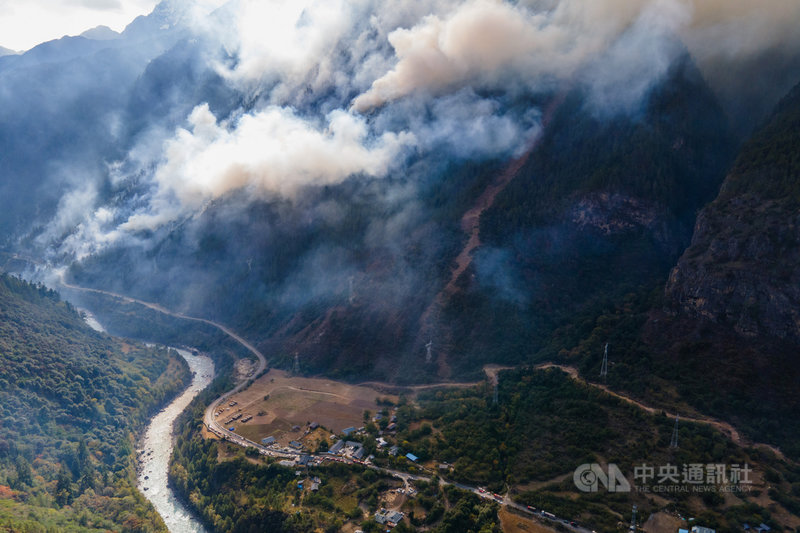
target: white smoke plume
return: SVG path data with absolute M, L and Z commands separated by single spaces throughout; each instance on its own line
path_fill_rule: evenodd
M 653 86 L 665 76 L 674 60 L 688 50 L 704 66 L 726 57 L 753 57 L 774 47 L 800 47 L 800 2 L 793 0 L 469 0 L 240 0 L 228 3 L 211 16 L 194 20 L 195 38 L 207 44 L 204 68 L 216 72 L 243 97 L 243 107 L 227 116 L 215 116 L 208 105 L 196 105 L 184 125 L 164 136 L 156 127 L 154 136 L 140 139 L 127 158 L 141 167 L 132 171 L 140 188 L 133 208 L 83 211 L 97 213 L 80 226 L 101 244 L 138 231 L 152 229 L 196 211 L 211 200 L 242 189 L 259 198 L 292 196 L 305 187 L 339 183 L 354 175 L 381 177 L 402 165 L 409 152 L 441 158 L 488 158 L 521 151 L 539 131 L 539 109 L 512 109 L 515 97 L 583 83 L 589 90 L 591 106 L 613 113 L 636 110 Z M 109 179 L 112 187 L 127 187 L 126 179 Z
M 238 189 L 249 188 L 255 196 L 262 196 L 266 191 L 286 197 L 292 196 L 302 186 L 338 183 L 347 177 L 356 174 L 384 176 L 403 148 L 414 144 L 414 136 L 408 133 L 385 132 L 375 139 L 368 139 L 368 129 L 364 120 L 342 111 L 331 112 L 326 118 L 326 129 L 317 129 L 287 109 L 271 106 L 257 113 L 243 115 L 232 124 L 219 123 L 206 104 L 194 109 L 189 118 L 190 129 L 181 129 L 164 146 L 165 161 L 155 174 L 157 191 L 151 203 L 152 210 L 134 215 L 122 225 L 122 230 L 152 229 L 170 220 L 182 209 L 198 209 L 207 201 Z

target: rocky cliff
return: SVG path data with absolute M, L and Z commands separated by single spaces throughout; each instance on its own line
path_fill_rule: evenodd
M 673 313 L 705 318 L 714 323 L 733 328 L 740 335 L 750 337 L 766 336 L 800 342 L 800 84 L 779 105 L 769 121 L 743 148 L 717 199 L 702 211 L 697 220 L 692 242 L 671 273 L 666 288 L 667 305 Z

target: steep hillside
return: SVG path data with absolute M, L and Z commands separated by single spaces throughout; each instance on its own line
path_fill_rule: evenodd
M 663 85 L 654 89 L 645 108 L 636 116 L 600 116 L 586 106 L 579 88 L 569 94 L 544 133 L 544 138 L 521 171 L 481 220 L 481 235 L 486 245 L 476 253 L 475 268 L 462 277 L 463 292 L 452 298 L 447 313 L 454 329 L 452 350 L 467 364 L 488 359 L 514 361 L 544 349 L 540 357 L 551 357 L 570 342 L 563 339 L 552 342 L 553 331 L 565 326 L 580 330 L 583 318 L 589 320 L 622 301 L 623 295 L 659 286 L 688 241 L 696 210 L 715 195 L 732 155 L 733 145 L 723 113 L 689 58 L 684 58 Z
M 611 342 L 611 368 L 607 380 L 613 388 L 626 390 L 646 400 L 687 412 L 695 411 L 732 422 L 747 440 L 777 445 L 786 456 L 800 458 L 798 412 L 800 400 L 796 385 L 800 380 L 800 365 L 797 360 L 799 255 L 797 178 L 800 116 L 800 92 L 796 87 L 778 106 L 769 122 L 742 148 L 716 199 L 699 213 L 692 242 L 669 275 L 665 288 L 643 298 L 626 298 L 601 315 L 587 321 L 577 341 L 560 356 L 580 361 L 582 373 L 592 379 L 598 375 L 604 342 Z
M 604 116 L 588 106 L 584 88 L 578 87 L 564 95 L 544 95 L 516 102 L 520 115 L 532 109 L 547 109 L 543 138 L 521 166 L 479 219 L 479 246 L 468 254 L 472 259 L 454 282 L 455 261 L 472 235 L 465 235 L 462 217 L 485 199 L 487 189 L 508 167 L 507 161 L 435 162 L 429 156 L 418 161 L 405 173 L 377 182 L 354 177 L 339 185 L 310 189 L 291 201 L 252 201 L 243 209 L 244 193 L 236 193 L 208 205 L 200 215 L 156 234 L 159 243 L 144 250 L 123 245 L 73 265 L 72 274 L 79 283 L 108 288 L 222 321 L 259 340 L 277 365 L 290 365 L 297 352 L 302 370 L 344 377 L 419 381 L 476 374 L 483 362 L 521 362 L 550 345 L 554 332 L 577 315 L 596 316 L 628 292 L 659 286 L 688 242 L 696 210 L 714 196 L 729 163 L 732 145 L 723 113 L 687 56 L 654 91 L 640 113 Z M 430 359 L 424 346 L 433 341 Z
M 691 244 L 671 274 L 666 290 L 669 305 L 678 313 L 698 317 L 733 328 L 738 334 L 751 338 L 765 336 L 800 342 L 800 192 L 800 84 L 780 103 L 769 121 L 742 150 L 717 199 L 700 213 Z
M 161 351 L 122 343 L 88 328 L 76 311 L 53 291 L 3 274 L 0 278 L 0 462 L 0 530 L 23 531 L 158 531 L 164 529 L 161 519 L 135 488 L 133 438 L 151 412 L 180 389 L 189 378 L 185 365 L 180 358 Z

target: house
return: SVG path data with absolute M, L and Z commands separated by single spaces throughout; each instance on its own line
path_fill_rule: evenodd
M 406 458 L 413 462 L 416 462 L 418 459 L 418 457 L 411 453 L 407 453 L 406 456 Z
M 378 447 L 384 447 L 388 445 L 388 442 L 384 439 L 382 437 L 378 437 L 376 440 Z
M 309 426 L 310 429 L 313 430 L 317 429 L 319 426 L 320 425 L 316 422 L 311 422 L 311 424 Z
M 291 467 L 295 466 L 295 462 L 290 460 L 282 460 L 278 462 L 279 465 L 285 467 Z
M 302 454 L 297 461 L 297 464 L 301 466 L 306 466 L 310 460 L 310 456 L 306 454 Z
M 310 489 L 313 492 L 315 492 L 319 490 L 319 488 L 320 484 L 317 482 L 312 482 Z
M 348 436 L 356 431 L 356 428 L 354 427 L 350 427 L 343 429 L 342 432 L 343 435 Z
M 381 507 L 380 511 L 376 512 L 374 518 L 377 523 L 382 524 L 397 524 L 403 519 L 404 515 L 402 512 L 392 511 L 388 511 Z
M 373 421 L 377 422 L 383 419 L 383 415 L 381 413 L 377 413 L 373 418 Z
M 756 529 L 755 527 L 755 531 L 759 533 L 765 533 L 770 531 L 771 529 L 770 527 L 763 523 L 761 523 Z
M 329 448 L 328 452 L 331 454 L 338 454 L 343 449 L 345 445 L 345 441 L 340 439 L 334 445 Z
M 261 441 L 263 445 L 268 446 L 273 444 L 277 441 L 276 440 L 273 436 L 268 436 L 270 437 L 263 438 Z
M 690 532 L 686 529 L 680 528 L 678 529 L 678 533 L 688 533 Z
M 388 424 L 385 430 L 391 432 L 396 430 L 397 428 L 397 424 L 393 422 L 389 424 Z
M 398 455 L 400 448 L 400 447 L 395 445 L 390 448 L 388 453 L 390 454 L 388 455 L 394 456 Z
M 749 531 L 750 529 L 750 525 L 747 523 L 743 523 L 742 527 L 744 531 Z
M 365 451 L 363 447 L 360 447 L 352 453 L 352 457 L 355 459 L 361 460 L 364 456 L 365 455 Z
M 691 533 L 716 533 L 714 529 L 708 528 L 701 526 L 693 526 L 691 529 Z
M 303 444 L 299 442 L 294 440 L 289 442 L 289 446 L 294 449 L 299 450 L 303 448 Z

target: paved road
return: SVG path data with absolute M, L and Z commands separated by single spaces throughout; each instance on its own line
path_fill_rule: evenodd
M 204 318 L 194 317 L 170 310 L 158 304 L 99 289 L 83 287 L 67 283 L 62 277 L 61 283 L 64 287 L 74 290 L 101 294 L 119 299 L 131 303 L 136 303 L 166 315 L 182 319 L 205 323 L 218 329 L 243 346 L 258 359 L 258 364 L 251 376 L 257 376 L 267 369 L 267 359 L 257 348 L 222 324 Z M 208 430 L 229 442 L 244 447 L 252 447 L 258 450 L 260 454 L 278 458 L 294 459 L 304 452 L 263 446 L 231 431 L 217 422 L 213 415 L 223 402 L 249 385 L 251 379 L 244 379 L 233 388 L 212 402 L 207 408 L 204 414 L 204 423 Z M 451 481 L 440 478 L 440 485 L 452 485 L 462 490 L 471 492 L 480 497 L 517 510 L 525 514 L 538 517 L 546 522 L 562 522 L 573 530 L 579 533 L 593 533 L 586 528 L 569 526 L 569 521 L 557 518 L 548 519 L 526 507 L 511 500 L 508 495 L 495 495 L 480 488 Z M 322 462 L 326 460 L 361 465 L 403 480 L 407 485 L 409 481 L 430 481 L 432 476 L 417 475 L 407 472 L 384 468 L 343 457 L 335 457 L 328 454 L 309 454 L 312 460 Z

